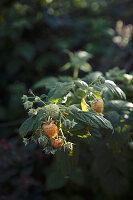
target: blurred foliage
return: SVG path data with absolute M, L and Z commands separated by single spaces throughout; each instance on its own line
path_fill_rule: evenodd
M 133 61 L 132 58 L 132 27 L 131 23 L 132 15 L 132 9 L 133 4 L 131 0 L 126 1 L 114 0 L 98 0 L 94 1 L 90 0 L 69 0 L 65 1 L 41 0 L 36 1 L 34 0 L 24 1 L 10 0 L 2 0 L 0 3 L 0 53 L 0 74 L 1 96 L 5 96 L 0 100 L 0 110 L 2 110 L 1 120 L 5 120 L 5 114 L 8 121 L 14 119 L 23 115 L 23 111 L 21 110 L 18 96 L 25 92 L 26 87 L 30 88 L 34 82 L 47 75 L 56 75 L 60 72 L 59 67 L 63 66 L 67 61 L 69 57 L 65 53 L 66 48 L 72 51 L 84 50 L 93 55 L 89 62 L 93 69 L 96 69 L 98 65 L 100 70 L 105 71 L 113 66 L 125 67 L 130 72 Z M 15 113 L 19 110 L 18 114 L 12 115 L 12 104 L 18 105 L 20 109 L 16 109 Z M 10 87 L 13 87 L 20 91 L 16 95 Z
M 133 14 L 132 10 L 133 4 L 133 0 L 63 0 L 20 0 L 0 0 L 0 89 L 0 125 L 1 131 L 0 138 L 0 200 L 34 199 L 33 200 L 55 199 L 85 200 L 86 196 L 92 199 L 100 200 L 107 199 L 133 199 L 133 193 L 132 189 L 133 169 L 133 143 L 128 141 L 133 137 L 132 123 L 133 119 L 132 105 L 133 99 L 133 73 L 130 73 L 133 65 L 133 51 L 132 36 L 133 30 L 132 22 Z M 84 145 L 81 139 L 78 166 L 71 174 L 70 177 L 62 177 L 56 168 L 56 162 L 52 157 L 48 157 L 43 153 L 36 146 L 24 147 L 21 141 L 18 140 L 18 128 L 20 124 L 24 120 L 25 116 L 20 97 L 32 87 L 39 93 L 47 91 L 58 81 L 63 82 L 72 80 L 73 69 L 71 68 L 66 72 L 61 72 L 60 68 L 69 62 L 69 57 L 66 53 L 66 49 L 74 53 L 84 51 L 94 56 L 89 60 L 89 64 L 92 68 L 92 72 L 86 75 L 85 71 L 79 71 L 79 76 L 88 83 L 94 80 L 103 73 L 107 79 L 115 81 L 119 86 L 127 95 L 127 103 L 124 104 L 117 99 L 110 101 L 105 106 L 104 114 L 112 123 L 115 129 L 115 133 L 112 139 L 113 150 L 103 143 L 92 147 L 93 140 Z M 119 68 L 110 69 L 117 65 Z M 57 183 L 52 180 L 56 179 Z

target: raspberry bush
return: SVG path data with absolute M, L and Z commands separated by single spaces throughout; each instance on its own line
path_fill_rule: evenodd
M 126 98 L 125 93 L 112 81 L 107 80 L 103 77 L 99 77 L 89 84 L 79 79 L 66 82 L 57 82 L 54 87 L 49 90 L 48 94 L 42 94 L 40 97 L 35 95 L 30 89 L 29 96 L 23 94 L 22 100 L 25 108 L 28 112 L 29 117 L 21 126 L 19 131 L 22 138 L 25 144 L 27 144 L 31 141 L 39 144 L 46 153 L 51 153 L 53 154 L 57 151 L 63 151 L 69 154 L 73 152 L 73 150 L 81 140 L 87 142 L 91 145 L 95 143 L 107 139 L 114 133 L 114 129 L 111 121 L 104 117 L 103 113 L 104 107 L 107 103 L 108 99 L 107 97 L 113 95 L 125 102 Z

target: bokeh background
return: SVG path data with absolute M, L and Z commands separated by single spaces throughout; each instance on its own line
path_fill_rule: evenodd
M 20 125 L 26 117 L 21 100 L 21 96 L 27 93 L 28 89 L 33 87 L 39 80 L 46 77 L 53 76 L 72 75 L 71 69 L 66 72 L 60 70 L 63 65 L 69 61 L 69 57 L 65 50 L 67 49 L 73 52 L 81 50 L 86 51 L 94 56 L 89 61 L 93 71 L 100 71 L 104 73 L 110 69 L 117 66 L 121 69 L 125 69 L 126 73 L 130 73 L 133 69 L 133 45 L 132 41 L 133 27 L 132 23 L 133 15 L 133 0 L 18 0 L 1 0 L 0 3 L 0 200 L 30 200 L 49 200 L 53 199 L 64 200 L 68 198 L 71 200 L 78 200 L 93 199 L 98 200 L 112 198 L 113 191 L 108 188 L 104 190 L 104 183 L 100 183 L 98 177 L 93 178 L 92 167 L 89 166 L 93 159 L 92 155 L 89 151 L 89 149 L 85 149 L 85 154 L 81 156 L 82 160 L 80 164 L 82 170 L 78 167 L 73 174 L 71 180 L 67 182 L 60 181 L 56 183 L 56 179 L 52 180 L 47 178 L 55 168 L 53 156 L 47 156 L 36 146 L 32 144 L 26 147 L 24 145 L 18 134 L 18 129 Z M 123 180 L 122 185 L 120 180 L 118 191 L 120 192 L 115 191 L 115 198 L 122 199 L 121 195 L 123 188 L 127 187 L 126 180 Z M 45 91 L 45 88 L 36 91 L 37 95 Z M 80 72 L 79 78 L 87 74 L 84 72 Z M 133 194 L 130 187 L 129 199 Z

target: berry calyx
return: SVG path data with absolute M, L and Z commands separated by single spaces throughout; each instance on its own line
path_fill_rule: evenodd
M 60 148 L 64 145 L 64 141 L 60 138 L 56 139 L 54 138 L 50 138 L 51 142 L 51 145 L 55 148 Z
M 92 109 L 96 112 L 101 113 L 103 112 L 104 104 L 103 100 L 100 98 L 98 99 L 97 99 L 91 103 L 91 105 Z
M 53 121 L 49 123 L 47 122 L 42 125 L 42 127 L 44 134 L 45 134 L 50 137 L 56 137 L 58 132 L 58 129 L 54 121 Z

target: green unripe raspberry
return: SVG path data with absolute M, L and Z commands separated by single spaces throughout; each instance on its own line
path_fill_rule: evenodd
M 59 114 L 59 110 L 60 112 L 58 105 L 54 104 L 48 104 L 50 105 L 46 105 L 44 108 L 45 111 L 47 115 L 51 117 L 53 119 L 57 118 Z
M 69 119 L 66 119 L 63 124 L 64 124 L 65 127 L 69 129 L 72 128 L 77 124 L 74 120 L 74 118 L 71 122 Z
M 47 136 L 44 135 L 38 138 L 38 142 L 41 146 L 45 147 L 48 143 L 48 139 Z
M 36 114 L 37 116 L 37 110 L 35 109 L 31 109 L 33 108 L 29 109 L 28 115 L 31 117 L 35 116 Z
M 27 101 L 23 104 L 24 106 L 24 107 L 26 110 L 32 108 L 33 104 L 33 102 Z
M 24 102 L 28 101 L 28 99 L 27 95 L 23 95 L 21 99 L 22 99 L 23 103 Z

